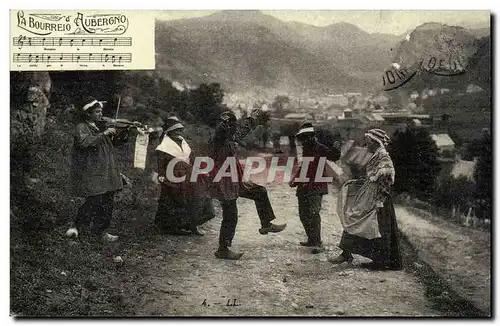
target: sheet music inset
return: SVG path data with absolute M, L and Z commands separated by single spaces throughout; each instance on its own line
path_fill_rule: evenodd
M 120 70 L 155 69 L 155 55 L 154 42 L 155 20 L 152 12 L 144 11 L 121 11 L 117 10 L 97 11 L 45 11 L 11 10 L 11 28 L 10 47 L 11 51 L 10 70 L 17 71 L 82 70 Z

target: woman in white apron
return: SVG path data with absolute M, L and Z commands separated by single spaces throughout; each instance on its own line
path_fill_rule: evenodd
M 366 166 L 366 180 L 348 181 L 342 186 L 339 197 L 338 213 L 344 229 L 339 247 L 344 251 L 339 256 L 328 260 L 337 264 L 344 262 L 352 263 L 354 253 L 371 259 L 373 262 L 362 264 L 362 267 L 373 269 L 391 269 L 398 270 L 402 268 L 402 260 L 399 245 L 399 233 L 391 196 L 391 189 L 395 179 L 395 172 L 393 163 L 386 149 L 389 139 L 385 131 L 378 129 L 371 129 L 365 134 L 368 150 L 373 154 Z M 353 197 L 348 196 L 349 188 L 355 186 L 360 181 L 364 182 Z
M 160 230 L 169 234 L 186 235 L 193 234 L 202 236 L 203 232 L 198 229 L 198 226 L 215 217 L 211 199 L 206 185 L 207 183 L 203 176 L 199 176 L 196 182 L 190 182 L 192 167 L 194 156 L 189 145 L 181 135 L 181 133 L 184 127 L 176 117 L 171 117 L 167 119 L 164 128 L 165 132 L 160 144 L 156 149 L 157 153 L 158 169 L 158 178 L 161 185 L 161 191 L 155 221 L 155 223 Z M 181 182 L 175 182 L 175 180 L 170 180 L 167 169 L 170 162 L 176 162 L 171 173 L 177 178 L 185 177 L 185 181 Z

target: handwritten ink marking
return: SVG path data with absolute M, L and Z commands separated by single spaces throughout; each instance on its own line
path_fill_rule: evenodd
M 242 305 L 237 302 L 238 299 L 228 299 L 226 304 L 224 305 L 227 307 L 237 307 Z M 205 298 L 202 303 L 201 306 L 210 307 L 210 305 L 207 300 L 206 298 Z M 222 303 L 220 302 L 214 302 L 213 305 L 222 305 Z

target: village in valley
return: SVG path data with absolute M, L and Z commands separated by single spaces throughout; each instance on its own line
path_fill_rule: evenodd
M 437 147 L 440 156 L 439 160 L 445 164 L 452 166 L 451 173 L 455 178 L 463 177 L 472 182 L 477 158 L 469 160 L 462 158 L 468 142 L 462 140 L 460 132 L 453 124 L 453 117 L 448 114 L 429 114 L 423 105 L 423 100 L 449 93 L 451 89 L 443 88 L 426 89 L 422 92 L 401 90 L 398 95 L 403 99 L 402 103 L 394 103 L 391 99 L 392 94 L 388 93 L 368 94 L 363 94 L 359 92 L 349 92 L 334 94 L 320 94 L 316 92 L 308 91 L 298 96 L 289 94 L 281 94 L 274 97 L 268 94 L 244 93 L 234 93 L 226 94 L 224 104 L 234 112 L 238 118 L 245 117 L 254 107 L 270 114 L 270 127 L 268 132 L 275 137 L 274 143 L 271 135 L 267 141 L 266 148 L 283 148 L 289 145 L 289 137 L 280 133 L 280 126 L 289 125 L 295 122 L 302 123 L 307 121 L 333 131 L 341 137 L 344 151 L 349 151 L 354 142 L 362 146 L 363 133 L 370 128 L 381 128 L 391 133 L 410 127 L 417 128 L 424 128 L 429 132 Z M 484 92 L 478 85 L 470 84 L 462 95 L 473 93 Z M 489 128 L 481 128 L 480 133 L 490 133 Z M 358 152 L 363 151 L 361 146 L 355 146 Z M 275 143 L 279 134 L 279 145 Z M 458 136 L 459 141 L 454 140 Z

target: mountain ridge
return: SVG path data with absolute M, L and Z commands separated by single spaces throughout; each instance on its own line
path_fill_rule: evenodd
M 407 33 L 415 38 L 419 33 L 453 27 L 437 23 L 426 23 L 409 32 L 399 35 L 366 32 L 354 24 L 342 22 L 320 27 L 296 21 L 284 21 L 256 10 L 251 11 L 221 11 L 202 17 L 167 21 L 161 20 L 156 24 L 157 68 L 167 77 L 187 83 L 219 82 L 228 90 L 250 89 L 260 87 L 274 89 L 285 92 L 295 92 L 311 89 L 329 92 L 361 91 L 365 92 L 375 90 L 379 87 L 381 75 L 392 63 L 404 44 Z M 476 35 L 484 35 L 484 29 L 467 35 L 480 38 Z

